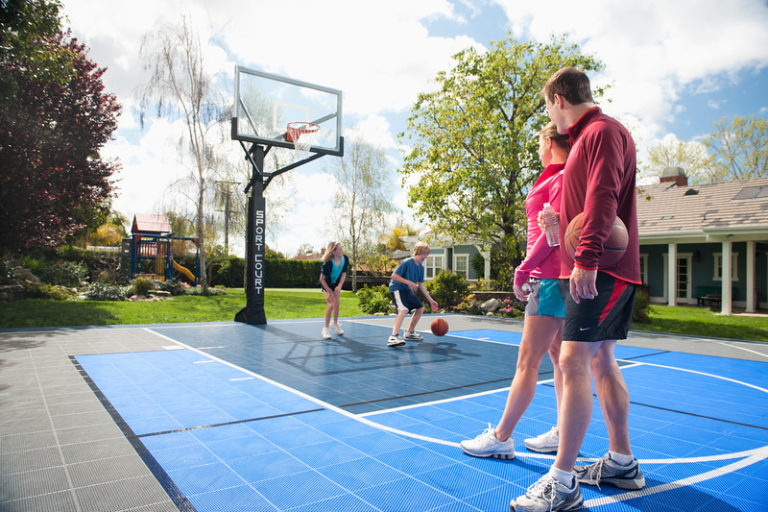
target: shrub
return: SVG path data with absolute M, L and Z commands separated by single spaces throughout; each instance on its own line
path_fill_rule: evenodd
M 149 291 L 155 289 L 155 283 L 152 279 L 145 277 L 140 276 L 135 278 L 131 284 L 130 290 L 133 295 L 147 296 Z
M 169 292 L 172 296 L 176 296 L 185 294 L 187 289 L 189 289 L 189 286 L 176 279 L 172 279 L 160 283 L 157 288 L 160 290 Z
M 502 302 L 502 307 L 495 313 L 498 315 L 503 317 L 514 318 L 523 317 L 525 309 L 525 304 L 520 302 L 514 297 L 508 297 L 510 296 L 504 298 Z
M 41 283 L 39 284 L 32 284 L 26 287 L 25 291 L 25 295 L 30 298 L 40 298 L 58 300 L 67 300 L 76 297 L 77 293 L 72 289 L 59 285 L 54 285 L 46 283 Z
M 435 278 L 426 284 L 427 289 L 432 297 L 438 304 L 441 308 L 453 308 L 463 302 L 468 293 L 468 287 L 466 281 L 463 276 L 445 270 L 439 272 Z
M 79 287 L 81 283 L 88 277 L 88 268 L 82 263 L 70 261 L 63 261 L 44 266 L 38 276 L 43 281 L 51 284 L 69 287 Z
M 360 309 L 365 312 L 371 314 L 375 314 L 380 313 L 387 314 L 392 311 L 391 301 L 389 291 L 387 285 L 380 285 L 372 287 L 365 286 L 359 289 L 356 293 L 359 301 Z
M 649 314 L 650 303 L 649 296 L 649 291 L 647 285 L 638 286 L 636 291 L 633 312 L 632 321 L 640 323 L 652 323 Z
M 188 294 L 198 296 L 217 296 L 226 295 L 227 291 L 222 288 L 208 287 L 206 290 L 202 287 L 194 287 L 189 290 Z
M 86 297 L 91 300 L 114 301 L 121 301 L 127 299 L 127 289 L 121 286 L 102 283 L 97 283 L 90 284 L 86 291 Z

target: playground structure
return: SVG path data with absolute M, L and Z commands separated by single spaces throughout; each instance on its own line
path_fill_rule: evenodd
M 191 237 L 178 237 L 174 236 L 167 216 L 160 214 L 135 214 L 132 225 L 130 243 L 129 247 L 124 247 L 124 256 L 130 255 L 130 273 L 131 279 L 142 273 L 142 261 L 151 260 L 154 277 L 157 280 L 164 281 L 172 279 L 174 271 L 179 272 L 191 285 L 200 285 L 199 266 L 199 246 L 196 239 Z M 173 244 L 180 241 L 191 241 L 195 246 L 195 273 L 174 260 L 173 255 L 174 251 Z

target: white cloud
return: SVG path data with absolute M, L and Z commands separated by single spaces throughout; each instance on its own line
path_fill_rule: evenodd
M 564 0 L 552 0 L 543 4 L 518 0 L 498 0 L 509 16 L 515 34 L 529 35 L 540 41 L 547 40 L 551 34 L 569 33 L 572 40 L 579 43 L 583 51 L 593 53 L 605 63 L 606 68 L 599 81 L 613 84 L 608 96 L 614 101 L 605 109 L 614 115 L 629 114 L 639 115 L 657 133 L 670 118 L 672 107 L 685 87 L 702 80 L 701 86 L 716 87 L 713 77 L 723 74 L 728 75 L 746 67 L 768 66 L 768 11 L 760 0 L 738 0 L 726 3 L 715 0 L 616 2 L 609 0 L 587 0 L 576 3 Z M 707 27 L 717 27 L 715 37 Z

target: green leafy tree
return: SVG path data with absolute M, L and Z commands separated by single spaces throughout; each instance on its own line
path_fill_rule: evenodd
M 768 119 L 754 116 L 723 118 L 715 123 L 715 131 L 708 136 L 704 142 L 714 154 L 714 163 L 720 175 L 726 180 L 744 180 L 762 177 L 768 177 Z
M 549 121 L 541 91 L 546 81 L 555 71 L 564 66 L 575 66 L 588 71 L 602 69 L 601 63 L 592 56 L 582 54 L 577 45 L 567 43 L 565 36 L 545 43 L 515 41 L 512 37 L 493 43 L 484 54 L 471 47 L 455 55 L 453 68 L 437 75 L 435 92 L 421 94 L 411 111 L 406 132 L 399 137 L 412 148 L 401 170 L 404 184 L 410 183 L 409 202 L 420 219 L 432 225 L 435 231 L 455 238 L 480 240 L 496 248 L 498 271 L 502 279 L 510 279 L 515 264 L 522 258 L 525 249 L 526 221 L 524 202 L 527 191 L 541 171 L 538 153 L 538 131 Z M 598 89 L 594 94 L 599 97 L 603 92 Z
M 648 153 L 649 161 L 644 174 L 655 176 L 660 176 L 666 168 L 679 167 L 683 169 L 691 184 L 717 183 L 723 180 L 720 170 L 714 165 L 712 156 L 709 152 L 705 144 L 695 141 L 681 141 L 673 135 L 666 137 L 658 144 L 649 148 Z
M 10 103 L 17 99 L 19 89 L 33 82 L 53 82 L 63 85 L 72 79 L 74 73 L 73 62 L 79 57 L 72 49 L 58 43 L 55 39 L 62 29 L 60 19 L 61 2 L 57 0 L 0 0 L 0 63 L 4 67 L 12 65 L 19 70 L 17 74 L 0 73 L 0 103 Z

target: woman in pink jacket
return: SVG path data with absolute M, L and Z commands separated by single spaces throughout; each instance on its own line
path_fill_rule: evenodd
M 537 219 L 545 203 L 549 203 L 559 215 L 562 172 L 569 150 L 569 136 L 558 134 L 556 125 L 551 122 L 541 130 L 539 153 L 544 170 L 526 197 L 527 233 L 527 256 L 515 271 L 514 292 L 518 299 L 527 302 L 522 336 L 516 371 L 501 420 L 495 429 L 489 424 L 488 429 L 473 439 L 462 441 L 460 445 L 463 451 L 469 455 L 479 457 L 514 458 L 515 448 L 512 434 L 519 420 L 533 398 L 538 377 L 538 370 L 545 353 L 549 352 L 554 368 L 554 380 L 559 411 L 562 386 L 562 376 L 558 362 L 564 322 L 565 306 L 557 281 L 560 269 L 560 247 L 550 247 Z M 528 449 L 544 453 L 557 451 L 559 437 L 556 425 L 549 431 L 537 437 L 526 439 L 524 443 Z

